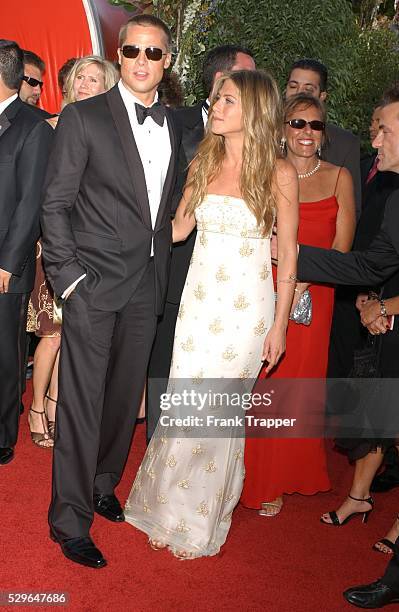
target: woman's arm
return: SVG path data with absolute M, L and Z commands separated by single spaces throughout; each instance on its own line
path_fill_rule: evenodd
M 340 170 L 336 190 L 336 196 L 339 207 L 336 219 L 336 231 L 333 243 L 331 248 L 343 252 L 348 252 L 351 248 L 354 236 L 356 221 L 355 203 L 353 183 L 350 172 L 343 166 Z
M 186 207 L 190 200 L 193 191 L 192 187 L 185 187 L 182 197 L 179 204 L 174 218 L 172 221 L 172 229 L 173 243 L 184 241 L 190 234 L 195 227 L 196 223 L 194 215 L 186 214 Z M 186 185 L 187 183 L 188 185 L 193 173 L 194 164 L 191 164 L 188 174 Z
M 298 211 L 298 180 L 296 172 L 292 165 L 284 160 L 278 160 L 275 181 L 275 188 L 277 211 L 278 264 L 277 269 L 277 300 L 274 324 L 266 337 L 264 346 L 263 359 L 268 361 L 266 372 L 270 371 L 277 363 L 285 350 L 285 336 L 295 287 L 297 256 L 297 236 L 299 216 Z

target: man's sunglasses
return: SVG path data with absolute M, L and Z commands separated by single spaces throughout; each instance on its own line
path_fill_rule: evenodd
M 284 123 L 289 124 L 291 128 L 298 129 L 304 129 L 306 125 L 309 125 L 312 130 L 317 131 L 325 131 L 325 123 L 321 121 L 317 120 L 307 121 L 303 119 L 292 119 Z
M 36 87 L 39 85 L 42 90 L 43 87 L 43 82 L 32 77 L 29 77 L 25 75 L 22 78 L 26 83 L 32 87 Z
M 155 61 L 160 61 L 165 54 L 162 49 L 155 47 L 151 47 L 143 49 L 148 60 Z M 126 58 L 133 59 L 137 58 L 142 48 L 137 45 L 124 45 L 122 48 L 122 53 Z

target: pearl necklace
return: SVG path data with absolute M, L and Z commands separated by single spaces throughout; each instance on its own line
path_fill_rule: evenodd
M 319 169 L 321 165 L 321 161 L 319 158 L 318 161 L 315 167 L 310 171 L 306 173 L 300 174 L 302 173 L 298 173 L 298 178 L 301 179 L 307 178 L 311 176 L 316 173 Z

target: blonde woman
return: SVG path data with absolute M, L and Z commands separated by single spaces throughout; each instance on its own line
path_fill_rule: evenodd
M 192 261 L 184 288 L 176 330 L 173 357 L 166 399 L 172 392 L 184 400 L 183 392 L 231 391 L 242 388 L 250 391 L 263 361 L 272 369 L 285 350 L 285 336 L 295 283 L 298 212 L 298 183 L 296 174 L 290 164 L 278 158 L 278 144 L 281 126 L 280 99 L 277 87 L 272 78 L 264 72 L 238 71 L 222 77 L 216 84 L 206 136 L 191 166 L 185 191 L 173 223 L 173 242 L 184 241 L 196 225 L 198 230 Z M 176 557 L 186 559 L 217 554 L 227 537 L 233 511 L 239 499 L 243 482 L 243 439 L 233 427 L 224 431 L 205 427 L 178 427 L 172 438 L 172 417 L 180 416 L 177 409 L 163 413 L 138 472 L 126 505 L 125 516 L 127 521 L 148 534 L 153 549 L 168 547 Z M 276 214 L 279 221 L 279 247 L 278 296 L 276 309 L 271 271 L 270 235 Z M 204 418 L 230 408 L 215 402 L 208 411 L 197 412 L 194 400 L 179 413 Z
M 54 321 L 54 313 L 53 292 L 46 279 L 42 264 L 41 251 L 40 240 L 37 244 L 36 272 L 35 285 L 29 305 L 27 331 L 35 333 L 41 339 L 35 351 L 32 382 L 33 386 L 33 399 L 28 418 L 33 443 L 42 448 L 51 448 L 53 444 L 55 428 L 55 417 L 58 389 L 58 366 L 61 329 L 60 323 Z M 77 60 L 70 71 L 65 83 L 66 97 L 66 103 L 73 103 L 105 92 L 115 85 L 119 77 L 118 72 L 112 63 L 97 56 L 87 56 Z M 47 121 L 55 128 L 59 117 L 53 117 Z

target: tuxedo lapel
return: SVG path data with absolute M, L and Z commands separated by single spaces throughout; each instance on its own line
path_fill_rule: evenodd
M 131 179 L 134 192 L 140 207 L 143 223 L 152 231 L 151 217 L 144 171 L 142 163 L 132 131 L 127 111 L 120 95 L 117 85 L 106 93 L 108 104 L 119 136 Z
M 13 120 L 17 114 L 21 107 L 23 103 L 21 101 L 19 97 L 11 103 L 4 111 L 0 116 L 0 137 L 4 135 L 7 130 L 11 125 Z
M 5 113 L 2 113 L 0 116 L 0 138 L 4 135 L 7 130 L 11 125 L 11 124 L 7 117 Z
M 173 121 L 172 113 L 166 107 L 166 115 L 171 147 L 171 154 L 167 173 L 164 184 L 156 221 L 155 226 L 156 230 L 163 216 L 164 209 L 167 204 L 171 189 L 173 187 L 172 182 L 174 178 L 177 155 L 177 138 L 175 128 Z

